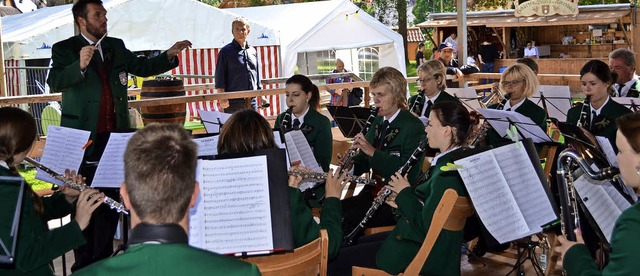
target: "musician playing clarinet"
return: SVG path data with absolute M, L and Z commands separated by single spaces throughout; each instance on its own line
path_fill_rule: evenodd
M 331 161 L 332 145 L 332 141 L 331 125 L 328 118 L 318 112 L 320 99 L 318 87 L 312 83 L 310 79 L 303 75 L 295 75 L 287 79 L 285 89 L 286 103 L 291 112 L 291 116 L 284 127 L 287 130 L 301 130 L 312 149 L 315 159 L 325 172 L 329 170 L 329 166 Z M 275 122 L 275 127 L 280 128 L 282 124 L 286 111 L 278 116 Z
M 640 269 L 640 263 L 637 258 L 640 253 L 640 240 L 637 235 L 640 231 L 640 203 L 636 203 L 626 210 L 617 218 L 612 235 L 610 261 L 601 272 L 590 254 L 589 249 L 585 246 L 579 228 L 576 232 L 578 242 L 572 242 L 559 235 L 558 240 L 562 245 L 559 249 L 563 257 L 563 267 L 568 275 L 636 275 Z M 631 186 L 637 191 L 640 185 L 640 115 L 632 112 L 617 119 L 618 130 L 616 136 L 616 143 L 618 150 L 617 161 L 620 167 L 620 174 L 625 184 Z
M 454 153 L 466 145 L 466 141 L 477 122 L 477 118 L 471 119 L 468 110 L 459 102 L 441 102 L 434 105 L 429 116 L 430 120 L 426 129 L 429 146 L 440 150 L 440 154 L 436 156 L 426 174 L 426 181 L 413 184 L 408 176 L 397 173 L 391 176 L 387 187 L 393 191 L 385 203 L 395 209 L 394 213 L 397 217 L 398 222 L 393 231 L 365 236 L 360 239 L 357 245 L 343 248 L 337 258 L 329 264 L 329 275 L 349 275 L 352 266 L 378 268 L 394 275 L 403 272 L 417 253 L 424 240 L 437 206 L 446 189 L 455 189 L 459 196 L 467 196 L 468 194 L 458 173 L 454 168 L 448 170 L 447 163 L 453 163 Z M 463 237 L 462 231 L 453 231 L 443 230 L 438 238 L 421 271 L 420 275 L 460 275 L 460 247 Z
M 50 197 L 41 197 L 32 190 L 30 185 L 25 183 L 24 191 L 17 237 L 16 255 L 13 267 L 0 267 L 0 275 L 53 275 L 52 261 L 72 249 L 86 242 L 81 231 L 87 227 L 92 213 L 102 202 L 104 195 L 93 189 L 86 189 L 82 192 L 63 186 Z M 36 123 L 32 116 L 27 112 L 15 107 L 2 107 L 0 111 L 0 176 L 20 177 L 16 167 L 25 159 L 37 137 Z M 0 239 L 4 241 L 11 241 L 14 237 L 10 235 L 13 221 L 16 198 L 8 198 L 0 193 Z M 47 221 L 66 216 L 76 208 L 75 218 L 69 223 L 53 230 L 48 230 Z M 81 175 L 76 175 L 67 171 L 67 178 L 79 183 L 83 180 Z
M 418 94 L 410 97 L 408 101 L 410 111 L 419 117 L 428 117 L 432 108 L 433 104 L 444 101 L 451 101 L 456 102 L 459 100 L 445 91 L 446 87 L 446 68 L 442 62 L 438 60 L 430 60 L 418 66 L 418 78 L 417 83 L 419 88 L 418 90 Z
M 354 175 L 360 175 L 371 170 L 380 183 L 383 177 L 386 181 L 406 162 L 425 136 L 423 122 L 407 110 L 406 89 L 407 85 L 404 76 L 396 69 L 389 67 L 383 67 L 376 72 L 370 82 L 371 92 L 375 105 L 378 109 L 378 114 L 366 136 L 359 134 L 355 137 L 352 147 L 359 149 L 360 153 L 354 158 Z M 343 228 L 345 233 L 349 233 L 358 225 L 371 205 L 378 191 L 382 186 L 382 182 L 377 185 L 366 185 L 358 195 L 342 201 L 344 213 Z M 383 205 L 369 222 L 368 227 L 395 225 L 396 221 L 388 205 Z M 421 156 L 418 161 L 409 172 L 409 179 L 415 181 L 419 176 L 422 165 L 423 157 Z
M 570 109 L 567 115 L 567 124 L 580 125 L 592 134 L 596 136 L 602 136 L 607 138 L 615 151 L 616 132 L 617 128 L 615 119 L 632 111 L 611 99 L 610 95 L 614 91 L 612 86 L 614 79 L 608 65 L 600 60 L 591 60 L 584 65 L 580 71 L 580 78 L 583 91 L 587 98 L 581 104 Z

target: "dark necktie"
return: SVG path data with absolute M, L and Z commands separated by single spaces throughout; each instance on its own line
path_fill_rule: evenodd
M 297 119 L 294 119 L 292 127 L 294 130 L 298 130 L 300 127 L 300 123 L 299 119 L 295 118 Z
M 511 111 L 511 108 L 507 108 L 507 109 L 504 110 L 506 111 Z
M 379 126 L 378 131 L 379 129 L 379 135 L 377 141 L 377 148 L 379 149 L 382 147 L 384 138 L 386 134 L 387 129 L 389 125 L 389 121 L 388 120 L 384 120 Z
M 424 115 L 425 117 L 429 117 L 430 112 L 431 110 L 432 104 L 431 100 L 428 100 L 426 103 L 427 107 L 426 107 Z
M 617 92 L 617 96 L 620 97 L 622 97 L 622 89 L 624 88 L 625 84 L 618 84 Z
M 594 129 L 596 121 L 596 119 L 597 115 L 595 110 L 592 110 L 591 117 L 591 122 L 589 128 L 590 129 Z

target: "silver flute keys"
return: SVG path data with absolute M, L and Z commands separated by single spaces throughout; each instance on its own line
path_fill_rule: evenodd
M 299 170 L 292 170 L 287 172 L 290 175 L 299 176 L 303 178 L 303 180 L 323 180 L 327 178 L 327 173 L 311 172 Z M 371 178 L 365 177 L 356 177 L 352 175 L 348 175 L 344 181 L 347 182 L 355 182 L 358 184 L 371 185 L 375 185 L 377 184 L 376 180 Z
M 40 163 L 29 157 L 26 157 L 25 160 L 29 163 L 42 170 L 56 179 L 62 181 L 64 185 L 75 190 L 82 191 L 89 188 L 91 188 L 84 183 L 79 184 L 70 179 L 65 178 L 65 176 L 61 174 L 56 172 Z M 103 199 L 103 203 L 108 205 L 110 208 L 115 210 L 120 213 L 129 214 L 124 205 L 117 201 L 106 196 Z

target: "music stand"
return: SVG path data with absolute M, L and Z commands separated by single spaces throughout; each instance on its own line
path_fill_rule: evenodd
M 594 161 L 599 168 L 604 168 L 609 166 L 607 159 L 600 147 L 595 137 L 589 132 L 584 128 L 569 124 L 565 123 L 559 123 L 558 128 L 564 137 L 566 142 L 573 146 L 577 150 L 582 153 L 590 155 L 585 159 L 590 159 Z
M 223 125 L 232 115 L 232 114 L 225 113 L 216 111 L 197 110 L 203 124 L 207 133 L 219 133 Z
M 553 142 L 553 140 L 535 123 L 529 118 L 517 112 L 492 109 L 479 109 L 479 111 L 497 132 L 502 138 L 510 139 L 506 131 L 514 127 L 517 128 L 518 140 L 522 140 L 526 138 L 531 138 L 535 144 L 536 143 Z
M 561 122 L 566 122 L 567 112 L 571 107 L 572 102 L 571 101 L 570 91 L 568 86 L 562 86 L 542 85 L 540 91 L 536 91 L 531 98 L 532 101 L 545 110 L 548 118 L 555 118 Z
M 638 112 L 640 109 L 640 98 L 630 97 L 612 97 L 611 99 L 621 104 L 630 109 L 634 112 Z
M 18 238 L 19 225 L 21 214 L 21 210 L 24 192 L 24 187 L 25 183 L 23 178 L 19 177 L 14 177 L 0 176 L 0 202 L 1 210 L 3 210 L 3 221 L 0 225 L 0 267 L 13 267 L 15 263 L 15 255 Z M 11 220 L 7 220 L 6 214 L 10 214 L 12 219 Z M 9 237 L 11 240 L 3 240 L 2 237 Z
M 476 111 L 482 107 L 479 100 L 474 88 L 447 88 L 446 92 L 450 94 L 456 98 L 466 107 L 468 111 Z
M 348 107 L 336 106 L 328 105 L 327 109 L 334 120 L 338 126 L 344 137 L 348 138 L 352 138 L 356 136 L 363 129 L 366 124 L 367 118 L 371 115 L 371 111 L 369 108 L 357 107 Z

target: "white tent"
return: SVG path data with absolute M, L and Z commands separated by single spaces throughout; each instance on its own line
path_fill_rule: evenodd
M 404 53 L 401 35 L 390 29 L 372 17 L 348 0 L 333 0 L 292 4 L 241 8 L 228 9 L 230 12 L 244 16 L 252 21 L 264 24 L 280 31 L 280 39 L 281 55 L 283 59 L 283 76 L 290 76 L 294 74 L 298 53 L 330 50 L 349 49 L 368 46 L 379 46 L 379 66 L 390 66 L 396 68 L 406 75 L 406 66 L 404 62 Z M 255 30 L 251 25 L 252 35 Z
M 107 9 L 108 31 L 110 36 L 121 38 L 125 41 L 127 48 L 133 51 L 152 50 L 166 50 L 176 41 L 187 39 L 193 43 L 193 48 L 221 48 L 232 40 L 231 23 L 238 15 L 192 0 L 106 0 L 103 6 Z M 42 59 L 51 57 L 51 46 L 58 41 L 68 38 L 74 34 L 74 25 L 71 10 L 72 4 L 45 8 L 27 13 L 2 17 L 2 38 L 5 54 L 5 60 Z M 255 46 L 272 45 L 279 45 L 279 30 L 254 22 L 251 27 L 253 31 L 248 43 Z

